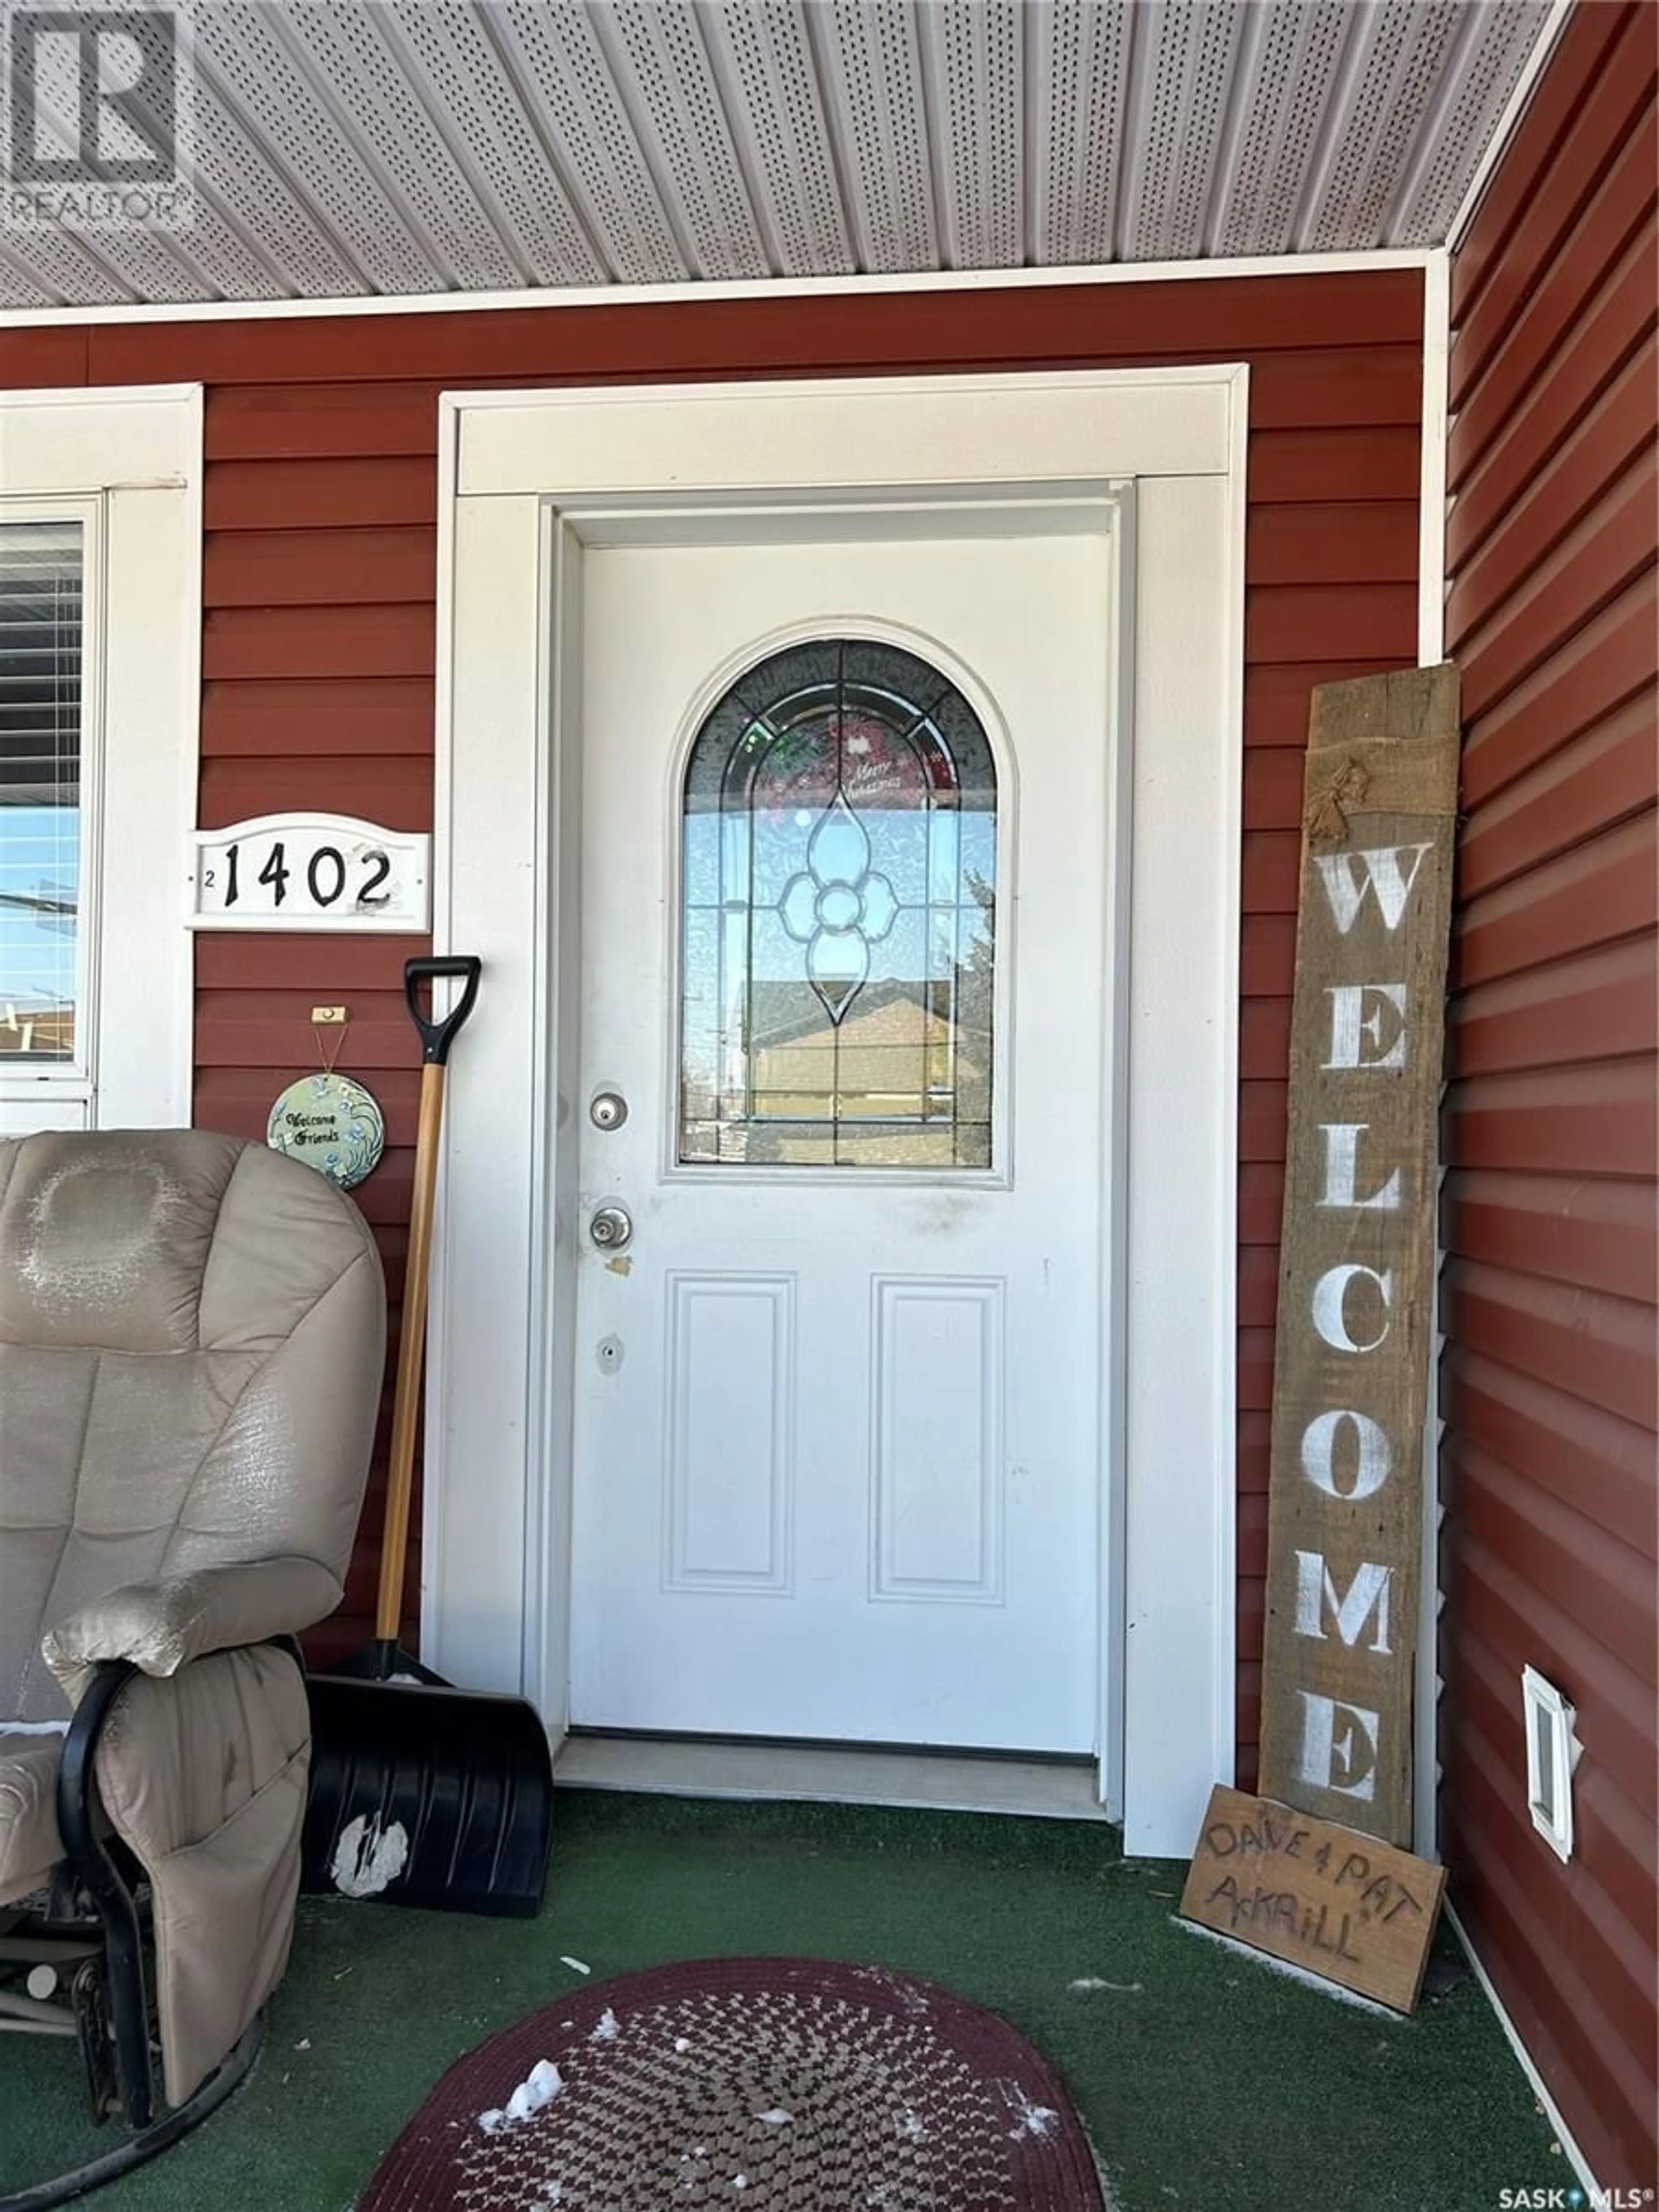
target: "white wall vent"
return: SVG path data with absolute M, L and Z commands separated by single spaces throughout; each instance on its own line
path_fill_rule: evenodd
M 1525 1717 L 1528 1807 L 1534 1826 L 1564 1863 L 1571 1857 L 1574 1842 L 1572 1775 L 1583 1748 L 1575 1735 L 1576 1709 L 1556 1686 L 1528 1665 L 1522 1668 L 1523 1709 Z

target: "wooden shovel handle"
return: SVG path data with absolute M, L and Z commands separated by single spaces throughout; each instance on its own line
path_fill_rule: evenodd
M 433 1218 L 445 1078 L 443 1064 L 429 1060 L 422 1070 L 414 1188 L 403 1304 L 375 1627 L 378 1641 L 394 1642 L 399 1634 L 413 1478 L 416 1432 L 422 1375 Z

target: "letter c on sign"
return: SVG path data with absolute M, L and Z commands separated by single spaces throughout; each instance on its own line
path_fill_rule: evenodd
M 1376 1350 L 1385 1339 L 1389 1328 L 1389 1311 L 1392 1303 L 1393 1270 L 1379 1271 L 1362 1264 L 1346 1263 L 1328 1270 L 1315 1286 L 1312 1301 L 1312 1316 L 1318 1334 L 1335 1350 L 1358 1354 Z M 1365 1341 L 1357 1340 L 1350 1333 L 1345 1311 L 1348 1290 L 1355 1279 L 1364 1277 L 1376 1285 L 1384 1313 L 1376 1334 Z

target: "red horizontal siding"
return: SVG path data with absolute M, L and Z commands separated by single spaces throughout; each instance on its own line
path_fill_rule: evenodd
M 1659 952 L 1650 934 L 1556 961 L 1505 979 L 1462 990 L 1451 1006 L 1451 1058 L 1464 1076 L 1581 1063 L 1589 1053 L 1613 1057 L 1652 1054 L 1659 1046 Z
M 1506 416 L 1492 406 L 1486 425 L 1467 413 L 1453 424 L 1449 439 L 1449 464 L 1462 489 L 1449 523 L 1449 553 L 1454 569 L 1583 423 L 1604 388 L 1653 331 L 1656 321 L 1655 290 L 1651 278 L 1656 226 L 1650 222 L 1617 259 L 1557 352 L 1547 386 L 1530 396 L 1527 408 Z
M 1605 828 L 1645 811 L 1650 793 L 1652 766 L 1659 729 L 1653 697 L 1632 698 L 1602 723 L 1553 750 L 1534 769 L 1511 782 L 1468 826 L 1461 845 L 1461 879 L 1464 896 L 1474 896 L 1571 850 Z
M 1649 5 L 1578 7 L 1457 255 L 1454 270 L 1447 634 L 1463 666 L 1466 732 L 1445 1134 L 1443 1352 L 1442 1832 L 1457 1902 L 1502 1998 L 1602 2183 L 1637 2186 L 1655 2178 L 1656 1944 L 1656 1301 L 1659 1297 L 1656 777 L 1655 202 L 1659 35 Z M 1527 1808 L 1520 1672 L 1528 1663 L 1558 1683 L 1577 1707 L 1576 1852 L 1564 1866 L 1534 1831 Z
M 1659 461 L 1650 443 L 1636 464 L 1567 534 L 1528 568 L 1523 583 L 1508 594 L 1464 606 L 1463 617 L 1448 636 L 1465 670 L 1464 712 L 1474 720 L 1554 653 L 1586 619 L 1610 603 L 1650 566 L 1656 489 L 1659 485 Z
M 1226 359 L 1420 343 L 1422 288 L 1417 271 L 1398 270 L 1334 277 L 1226 278 L 1200 283 L 1043 287 L 1023 293 L 950 292 L 583 306 L 555 316 L 537 308 L 478 313 L 94 326 L 87 331 L 88 374 L 94 382 L 161 381 L 186 372 L 212 386 L 420 381 L 453 388 L 503 380 L 526 383 L 873 371 L 1025 368 L 1193 358 Z
M 1504 785 L 1527 773 L 1558 746 L 1599 723 L 1627 701 L 1647 693 L 1659 668 L 1659 592 L 1651 570 L 1638 578 L 1559 647 L 1553 655 L 1468 729 L 1462 767 L 1462 795 L 1465 811 L 1473 811 Z
M 1652 1176 L 1656 1166 L 1652 1061 L 1644 1058 L 1491 1075 L 1462 1080 L 1452 1086 L 1446 1103 L 1449 1155 L 1468 1169 L 1507 1168 L 1626 1178 Z
M 1527 876 L 1468 902 L 1456 917 L 1453 943 L 1454 978 L 1459 989 L 1651 930 L 1659 904 L 1659 878 L 1656 878 L 1656 823 L 1650 809 L 1533 868 Z M 1581 1050 L 1593 1053 L 1598 1040 L 1586 1029 L 1580 1029 Z
M 1311 503 L 1300 506 L 1260 506 L 1250 515 L 1247 542 L 1247 564 L 1255 586 L 1414 584 L 1418 563 L 1418 517 L 1412 503 L 1396 502 Z
M 416 760 L 431 756 L 435 701 L 430 678 L 319 680 L 310 675 L 284 676 L 262 682 L 243 678 L 205 684 L 203 695 L 202 744 L 204 755 L 276 758 L 340 755 L 386 755 Z
M 1643 1424 L 1626 1422 L 1502 1359 L 1489 1358 L 1461 1344 L 1446 1351 L 1442 1376 L 1441 1412 L 1456 1443 L 1448 1443 L 1445 1452 L 1455 1479 L 1457 1450 L 1464 1442 L 1501 1462 L 1535 1488 L 1562 1499 L 1634 1551 L 1651 1558 L 1659 1548 L 1659 1531 L 1651 1510 L 1652 1436 Z
M 1259 501 L 1415 501 L 1419 493 L 1421 444 L 1417 425 L 1366 428 L 1363 430 L 1323 427 L 1260 433 L 1252 437 L 1249 461 L 1251 498 Z
M 1462 1257 L 1650 1304 L 1659 1298 L 1655 1265 L 1655 1195 L 1644 1182 L 1512 1170 L 1469 1168 L 1453 1181 L 1447 1192 L 1442 1235 L 1446 1251 Z
M 210 540 L 206 553 L 205 592 L 217 608 L 316 605 L 336 600 L 358 606 L 386 603 L 419 603 L 430 596 L 435 564 L 435 532 L 422 526 L 383 529 L 362 526 L 344 533 L 337 529 L 218 534 Z
M 1240 1551 L 1240 1779 L 1254 1779 L 1263 1560 L 1261 1510 L 1283 1171 L 1287 1044 L 1298 863 L 1300 763 L 1313 685 L 1415 660 L 1422 285 L 1416 271 L 1046 289 L 1006 293 L 583 307 L 569 310 L 93 327 L 33 348 L 0 332 L 0 379 L 16 382 L 204 380 L 208 388 L 202 821 L 323 804 L 417 830 L 431 824 L 437 401 L 442 389 L 613 380 L 1247 362 L 1250 364 L 1239 1194 L 1241 1483 L 1259 1503 Z M 277 1087 L 317 1061 L 308 1008 L 321 995 L 353 1006 L 342 1066 L 368 1073 L 388 1116 L 389 1152 L 359 1194 L 398 1290 L 411 1165 L 413 1080 L 398 988 L 407 940 L 206 936 L 198 944 L 198 1119 L 257 1136 Z M 343 1649 L 372 1603 L 373 1504 L 346 1605 L 317 1648 Z

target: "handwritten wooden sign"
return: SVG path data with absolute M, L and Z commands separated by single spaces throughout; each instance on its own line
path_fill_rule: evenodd
M 1261 1782 L 1265 1795 L 1397 1844 L 1411 1840 L 1413 1815 L 1412 1708 L 1423 1528 L 1422 1455 L 1431 1340 L 1438 1114 L 1459 741 L 1457 671 L 1449 665 L 1320 687 L 1313 693 L 1291 1054 L 1289 1127 L 1273 1406 Z
M 1219 1785 L 1212 1792 L 1179 1908 L 1181 1916 L 1406 2013 L 1414 2010 L 1443 1891 L 1445 1869 L 1358 1832 Z

